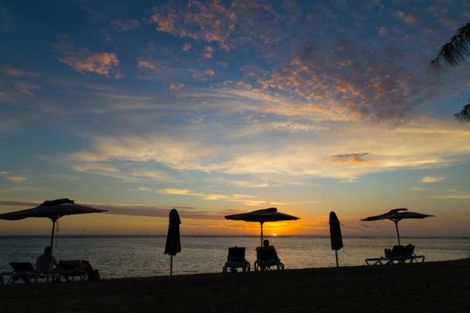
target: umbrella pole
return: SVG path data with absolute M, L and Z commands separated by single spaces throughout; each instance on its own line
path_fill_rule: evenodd
M 395 223 L 396 231 L 397 233 L 398 245 L 401 246 L 400 239 L 400 235 L 398 227 L 398 221 L 394 221 Z
M 52 227 L 51 239 L 50 243 L 51 251 L 51 256 L 52 254 L 53 246 L 54 238 L 55 228 L 56 220 L 54 219 L 51 221 L 53 222 Z
M 173 262 L 173 255 L 170 255 L 170 276 L 172 276 Z
M 338 252 L 339 251 L 335 250 L 336 263 L 336 267 L 339 267 L 338 256 Z

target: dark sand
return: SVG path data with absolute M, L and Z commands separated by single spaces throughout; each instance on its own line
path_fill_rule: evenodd
M 19 285 L 0 287 L 0 313 L 81 312 L 150 312 L 154 313 L 167 312 L 328 312 L 389 312 L 398 313 L 411 312 L 415 313 L 428 312 L 470 312 L 470 259 L 463 260 L 404 265 L 365 267 L 354 267 L 311 269 L 262 272 L 188 275 L 181 276 L 102 280 L 98 282 L 75 282 L 55 284 Z

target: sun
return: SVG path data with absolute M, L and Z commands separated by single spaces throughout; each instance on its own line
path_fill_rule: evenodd
M 276 233 L 272 233 L 273 238 L 274 237 L 277 237 L 277 234 Z

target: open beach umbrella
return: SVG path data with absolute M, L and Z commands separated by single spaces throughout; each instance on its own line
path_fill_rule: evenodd
M 57 220 L 63 216 L 69 215 L 103 212 L 107 210 L 93 208 L 81 205 L 75 204 L 74 201 L 67 198 L 62 199 L 50 200 L 44 202 L 38 206 L 33 208 L 0 214 L 0 219 L 9 220 L 19 220 L 30 217 L 45 217 L 51 219 L 52 223 L 52 229 L 50 247 L 53 248 L 55 228 Z
M 261 227 L 260 242 L 261 242 L 260 246 L 262 246 L 263 240 L 263 224 L 266 222 L 271 222 L 293 220 L 298 220 L 299 218 L 294 216 L 283 213 L 277 211 L 277 208 L 268 208 L 266 209 L 258 210 L 250 212 L 239 214 L 229 215 L 225 216 L 226 219 L 231 220 L 238 220 L 250 222 L 259 222 Z
M 406 208 L 396 208 L 398 209 L 393 209 L 386 213 L 380 215 L 368 217 L 362 220 L 365 221 L 371 221 L 382 220 L 387 219 L 393 221 L 395 224 L 398 242 L 399 247 L 401 245 L 400 240 L 400 235 L 398 227 L 398 222 L 404 219 L 422 219 L 428 217 L 432 217 L 433 215 L 424 214 L 415 212 L 408 211 Z
M 178 213 L 176 209 L 172 209 L 169 214 L 169 225 L 167 237 L 164 254 L 170 255 L 170 276 L 172 275 L 173 265 L 173 257 L 179 252 L 181 252 L 180 233 L 180 227 L 181 221 Z
M 337 268 L 339 266 L 338 257 L 338 250 L 340 250 L 343 246 L 341 230 L 340 223 L 334 211 L 331 211 L 329 217 L 330 230 L 330 234 L 331 246 L 332 250 L 335 250 L 336 264 Z

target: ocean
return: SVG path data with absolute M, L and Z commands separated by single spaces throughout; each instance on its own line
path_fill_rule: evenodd
M 89 261 L 95 269 L 99 269 L 102 278 L 112 278 L 169 275 L 170 256 L 163 254 L 166 238 L 162 236 L 60 236 L 54 245 L 54 256 L 59 260 L 85 259 Z M 221 272 L 228 253 L 228 247 L 235 246 L 246 247 L 246 259 L 252 264 L 256 258 L 255 249 L 259 242 L 259 237 L 215 237 L 190 236 L 181 238 L 182 252 L 174 256 L 174 275 Z M 279 256 L 287 269 L 331 267 L 336 266 L 334 252 L 330 248 L 330 241 L 328 237 L 267 237 L 276 248 Z M 470 238 L 412 238 L 402 237 L 402 244 L 412 243 L 416 246 L 415 253 L 426 257 L 426 261 L 450 260 L 470 257 Z M 49 242 L 49 236 L 9 236 L 0 238 L 0 272 L 10 271 L 8 261 L 28 261 L 33 262 Z M 364 265 L 365 258 L 382 256 L 384 248 L 390 248 L 397 243 L 394 237 L 368 237 L 366 238 L 343 238 L 344 248 L 339 251 L 340 266 L 351 266 Z

